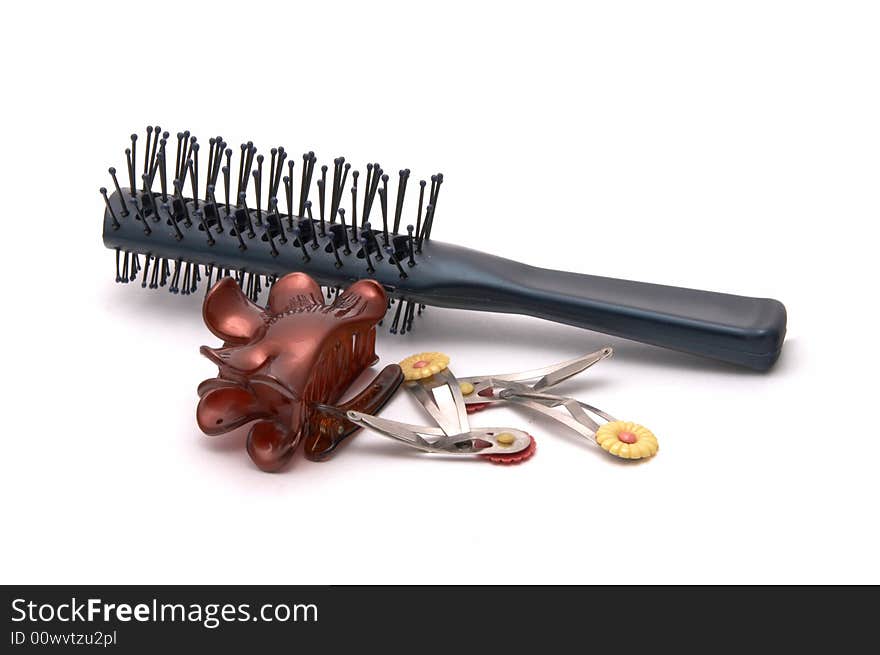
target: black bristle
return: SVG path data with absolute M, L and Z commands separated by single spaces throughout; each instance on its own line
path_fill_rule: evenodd
M 199 209 L 199 202 L 198 183 L 199 175 L 198 162 L 199 144 L 195 142 L 192 147 L 192 158 L 189 163 L 189 168 L 193 200 L 193 205 L 195 209 Z
M 287 197 L 288 213 L 288 229 L 293 230 L 293 179 L 295 163 L 292 157 L 288 162 L 288 174 L 285 181 Z
M 168 288 L 169 292 L 176 294 L 179 292 L 179 282 L 181 270 L 181 260 L 179 257 L 174 263 L 174 270 Z
M 373 163 L 371 172 L 369 169 L 370 167 L 368 164 L 368 177 L 365 200 L 365 205 L 363 214 L 362 223 L 367 223 L 369 219 L 379 184 L 380 179 L 383 174 L 381 167 L 378 163 Z
M 128 283 L 129 252 L 125 251 L 123 255 L 123 260 L 122 273 L 120 279 L 120 281 L 124 283 Z
M 204 216 L 204 212 L 200 209 L 194 209 L 193 213 L 197 220 L 203 227 L 207 237 L 207 242 L 209 246 L 215 246 L 215 240 L 211 233 L 210 227 L 207 223 Z
M 182 240 L 184 236 L 172 211 L 169 203 L 162 203 L 161 208 L 169 215 L 170 219 L 170 223 L 175 231 L 175 235 L 178 241 Z
M 160 270 L 161 266 L 161 259 L 157 258 L 154 264 L 152 273 L 148 287 L 150 289 L 154 289 L 158 288 L 158 274 Z
M 137 200 L 135 198 L 134 202 L 134 206 L 137 215 L 137 219 L 142 221 L 145 235 L 152 235 L 152 229 L 149 224 L 146 217 L 142 212 L 141 207 L 137 204 Z
M 352 200 L 352 237 L 356 242 L 358 233 L 357 230 L 357 186 L 359 174 L 359 171 L 355 170 L 352 175 L 353 179 L 353 185 L 351 190 Z
M 405 197 L 407 183 L 410 173 L 410 169 L 404 169 L 399 171 L 399 179 L 394 221 L 393 228 L 393 233 L 398 235 L 401 219 L 401 215 Z
M 243 181 L 245 160 L 246 158 L 247 144 L 243 143 L 240 146 L 239 175 L 236 196 L 241 193 Z
M 256 205 L 256 216 L 254 222 L 257 226 L 262 225 L 261 210 L 261 198 L 263 174 L 262 170 L 263 166 L 264 156 L 261 154 L 257 156 L 257 168 L 253 172 L 253 176 L 255 185 Z
M 267 233 L 273 230 L 277 230 L 280 243 L 284 244 L 288 241 L 285 235 L 280 213 L 278 209 L 278 201 L 277 197 L 273 196 L 269 198 L 269 218 L 267 218 Z
M 407 331 L 411 332 L 414 320 L 415 304 L 414 302 L 410 301 L 408 307 L 408 314 L 406 322 Z
M 397 306 L 389 331 L 392 334 L 398 334 L 398 327 L 403 306 L 403 302 L 399 302 L 401 303 L 397 303 Z
M 248 229 L 248 236 L 251 240 L 255 237 L 255 233 L 251 213 L 246 202 L 246 191 L 241 191 L 238 196 L 238 207 L 242 208 L 247 219 Z
M 247 155 L 245 165 L 243 181 L 242 182 L 243 186 L 240 192 L 247 192 L 254 160 L 257 151 L 252 142 L 249 141 L 246 145 L 246 153 Z
M 167 283 L 168 277 L 170 274 L 170 266 L 168 262 L 167 258 L 162 258 L 161 263 L 161 269 L 159 279 L 159 287 L 165 287 Z
M 310 200 L 305 203 L 305 208 L 307 215 L 307 217 L 311 224 L 311 226 L 313 241 L 312 248 L 316 250 L 319 246 L 318 239 L 318 232 L 315 228 L 315 223 L 312 212 L 312 204 Z
M 370 255 L 370 251 L 372 244 L 372 239 L 373 237 L 370 224 L 368 223 L 364 223 L 361 235 L 364 256 L 367 264 L 367 271 L 372 274 L 375 270 Z
M 417 215 L 416 228 L 415 232 L 417 239 L 417 252 L 421 252 L 422 248 L 422 214 L 424 195 L 426 184 L 426 180 L 420 180 L 420 191 Z
M 345 219 L 345 212 L 344 208 L 340 208 L 337 210 L 340 220 L 340 224 L 342 228 L 341 234 L 343 238 L 344 246 L 344 254 L 347 255 L 351 254 L 347 225 Z
M 186 261 L 186 264 L 182 266 L 183 270 L 182 289 L 182 295 L 188 295 L 189 293 L 190 274 L 191 270 L 191 263 Z
M 283 181 L 285 192 L 285 196 L 287 207 L 288 231 L 293 229 L 292 193 L 290 177 L 286 175 L 283 177 Z
M 206 295 L 213 285 L 212 280 L 214 265 L 210 264 L 206 265 L 205 270 L 206 277 L 205 292 Z
M 271 249 L 271 253 L 273 257 L 277 257 L 279 253 L 275 245 L 271 227 L 267 218 L 267 228 L 265 233 L 269 243 Z
M 278 148 L 274 147 L 270 149 L 270 153 L 271 157 L 268 178 L 269 183 L 268 186 L 268 198 L 275 194 L 272 193 L 272 189 L 274 182 L 276 162 L 278 153 Z
M 227 215 L 230 213 L 230 191 L 229 166 L 223 166 L 222 171 L 224 179 L 225 199 L 225 207 Z
M 130 147 L 125 150 L 127 169 L 128 169 L 130 189 L 129 187 L 129 193 L 133 198 L 135 193 L 134 180 L 134 171 L 132 163 L 131 151 Z
M 407 230 L 408 238 L 407 242 L 408 256 L 408 265 L 413 268 L 416 264 L 414 254 L 415 256 L 414 236 L 414 228 L 411 224 L 407 226 Z
M 298 226 L 294 226 L 292 232 L 295 239 L 302 251 L 304 261 L 306 262 L 310 261 L 310 257 L 307 249 L 304 242 L 300 228 Z
M 285 163 L 287 156 L 286 152 L 283 147 L 278 147 L 278 159 L 270 191 L 270 195 L 277 196 L 280 187 L 284 163 Z
M 403 318 L 401 327 L 400 331 L 400 335 L 405 335 L 408 331 L 407 320 L 409 313 L 409 309 L 412 303 L 406 300 L 401 300 L 401 304 L 403 308 L 402 314 Z
M 144 272 L 143 273 L 141 287 L 146 288 L 148 284 L 148 279 L 150 271 L 150 266 L 152 255 L 148 253 L 145 256 Z
M 343 263 L 338 252 L 338 248 L 334 237 L 331 233 L 331 237 L 329 240 L 329 246 L 334 256 L 335 260 L 335 264 L 336 268 L 343 268 Z
M 388 194 L 387 184 L 390 177 L 386 174 L 381 175 L 382 187 L 379 191 L 383 226 L 383 238 L 385 247 L 389 247 L 389 232 L 388 223 L 387 200 L 387 192 Z
M 137 134 L 132 134 L 131 137 L 130 169 L 131 193 L 134 194 L 136 190 L 135 181 L 135 168 L 137 164 L 136 150 Z
M 158 165 L 158 152 L 164 149 L 167 138 L 167 133 L 160 134 L 161 129 L 158 125 L 154 127 L 154 137 L 151 155 L 150 156 L 150 163 L 151 177 L 154 175 Z
M 149 183 L 149 175 L 145 174 L 143 177 L 144 186 L 146 187 L 143 198 L 143 203 L 145 210 L 149 210 L 149 213 L 152 214 L 154 222 L 158 222 L 159 218 L 158 209 L 156 205 L 155 198 L 152 193 Z
M 110 167 L 108 170 L 112 178 L 116 192 L 120 199 L 122 206 L 122 216 L 126 218 L 129 214 L 128 206 L 125 201 L 124 195 L 122 192 L 117 179 L 115 167 Z
M 308 174 L 306 181 L 306 200 L 308 200 L 308 196 L 310 192 L 311 187 L 314 174 L 314 169 L 317 159 L 314 153 L 311 150 L 308 154 L 309 161 Z
M 159 166 L 160 184 L 163 202 L 167 201 L 168 198 L 167 193 L 167 179 L 164 140 L 163 141 L 163 147 L 158 156 Z
M 207 186 L 207 190 L 206 194 L 211 205 L 213 205 L 213 210 L 216 215 L 216 230 L 217 234 L 221 234 L 224 232 L 220 215 L 220 207 L 215 195 L 215 186 L 212 184 Z
M 207 168 L 207 174 L 206 187 L 213 184 L 212 175 L 214 169 L 215 153 L 217 144 L 217 140 L 214 136 L 209 139 L 209 146 Z M 208 202 L 207 191 L 205 201 Z
M 393 263 L 397 268 L 399 272 L 401 278 L 407 278 L 408 276 L 405 270 L 398 259 L 395 255 L 394 246 L 388 245 L 384 247 L 389 258 L 389 262 Z
M 184 137 L 182 132 L 178 132 L 176 136 L 177 138 L 177 144 L 174 174 L 174 178 L 178 178 L 180 174 L 181 159 L 182 153 L 182 146 Z
M 303 166 L 301 176 L 300 198 L 298 215 L 304 215 L 306 199 L 306 179 L 308 173 L 309 161 L 308 153 L 303 153 Z
M 365 194 L 364 198 L 362 223 L 366 223 L 369 219 L 369 196 L 372 184 L 373 170 L 374 167 L 372 163 L 367 163 L 367 173 L 365 185 Z
M 184 211 L 184 222 L 186 227 L 190 227 L 192 223 L 189 213 L 188 205 L 182 193 L 182 182 L 179 180 L 175 180 L 173 184 L 175 191 L 175 195 Z
M 107 190 L 105 187 L 101 187 L 99 190 L 105 202 L 107 208 L 110 213 L 112 220 L 112 224 L 114 229 L 118 229 L 121 225 L 118 220 L 107 195 Z
M 319 207 L 320 227 L 321 225 L 320 233 L 322 237 L 326 235 L 325 228 L 325 191 L 327 166 L 323 165 L 321 168 L 321 177 L 317 182 L 319 193 Z
M 184 132 L 183 149 L 181 156 L 180 166 L 176 178 L 181 184 L 181 191 L 185 183 L 191 158 L 192 148 L 194 141 L 190 141 L 189 132 Z
M 439 173 L 436 175 L 431 177 L 432 183 L 432 188 L 429 205 L 430 209 L 430 219 L 426 216 L 425 239 L 430 239 L 435 215 L 436 215 L 436 211 L 439 193 L 443 180 L 443 173 Z
M 425 214 L 425 218 L 422 235 L 423 241 L 427 241 L 433 220 L 433 205 L 429 203 L 426 208 Z
M 146 128 L 146 134 L 147 132 L 146 140 L 144 157 L 143 170 L 143 175 L 147 175 L 149 171 L 150 167 L 150 153 L 153 129 L 153 127 L 148 125 Z M 158 133 L 157 136 L 158 139 Z

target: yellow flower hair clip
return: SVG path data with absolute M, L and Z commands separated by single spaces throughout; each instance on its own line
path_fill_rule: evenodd
M 658 440 L 650 430 L 639 424 L 620 420 L 593 406 L 573 398 L 552 394 L 553 387 L 612 355 L 612 348 L 607 347 L 565 362 L 525 372 L 463 378 L 458 380 L 467 413 L 475 413 L 501 402 L 525 408 L 555 420 L 616 457 L 629 460 L 648 459 L 659 451 Z
M 618 420 L 606 423 L 600 427 L 596 433 L 596 441 L 602 449 L 615 456 L 625 459 L 643 459 L 652 457 L 658 452 L 659 446 L 656 437 L 650 430 L 636 423 Z
M 400 362 L 400 366 L 407 381 L 413 381 L 427 378 L 447 368 L 451 359 L 443 353 L 439 352 L 425 352 L 412 355 Z

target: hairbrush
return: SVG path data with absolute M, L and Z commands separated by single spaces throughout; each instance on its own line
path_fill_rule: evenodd
M 529 315 L 761 370 L 769 369 L 779 356 L 785 335 L 786 310 L 778 301 L 544 269 L 432 239 L 443 177 L 440 173 L 418 183 L 417 193 L 407 194 L 411 171 L 402 168 L 393 179 L 379 163 L 367 164 L 363 178 L 342 156 L 333 160 L 333 167 L 317 166 L 314 152 L 303 153 L 300 164 L 281 147 L 270 148 L 268 160 L 249 142 L 231 149 L 221 136 L 209 139 L 205 153 L 200 153 L 201 145 L 188 131 L 176 134 L 176 145 L 168 133 L 149 126 L 141 156 L 135 134 L 126 152 L 126 174 L 122 187 L 115 168 L 109 168 L 114 190 L 101 189 L 105 204 L 103 231 L 104 245 L 116 251 L 116 280 L 124 283 L 140 280 L 141 286 L 187 294 L 230 274 L 252 301 L 278 277 L 294 271 L 306 272 L 333 293 L 364 277 L 379 282 L 391 298 L 390 332 L 405 334 L 426 305 Z M 533 234 L 543 233 L 542 217 L 532 221 Z

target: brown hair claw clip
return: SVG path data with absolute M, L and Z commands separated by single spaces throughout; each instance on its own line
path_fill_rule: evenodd
M 247 450 L 254 463 L 263 471 L 277 471 L 286 464 L 302 440 L 306 457 L 312 460 L 325 459 L 343 439 L 359 428 L 343 414 L 349 409 L 373 415 L 387 402 L 404 379 L 398 364 L 387 366 L 357 397 L 337 407 L 343 412 L 323 412 L 322 405 L 335 406 L 350 385 L 368 367 L 377 362 L 375 351 L 376 324 L 384 317 L 388 301 L 383 286 L 372 280 L 359 280 L 329 303 L 325 304 L 320 285 L 304 273 L 291 273 L 272 283 L 266 309 L 251 302 L 232 278 L 222 279 L 211 288 L 204 301 L 203 318 L 210 331 L 225 342 L 221 348 L 201 347 L 202 354 L 218 365 L 219 375 L 199 384 L 198 425 L 208 435 L 220 435 L 254 421 L 247 438 Z

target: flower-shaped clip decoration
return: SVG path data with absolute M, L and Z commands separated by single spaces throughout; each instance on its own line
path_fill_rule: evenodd
M 221 348 L 202 347 L 200 352 L 218 366 L 220 375 L 199 385 L 198 426 L 208 435 L 218 435 L 253 422 L 247 440 L 247 451 L 258 467 L 266 471 L 277 471 L 287 463 L 302 440 L 307 457 L 314 460 L 325 459 L 357 426 L 335 415 L 322 414 L 321 404 L 334 405 L 363 370 L 375 363 L 375 326 L 386 312 L 387 298 L 383 287 L 373 280 L 362 280 L 352 285 L 327 306 L 319 284 L 303 273 L 292 273 L 277 280 L 271 287 L 265 310 L 249 300 L 232 278 L 221 279 L 207 294 L 203 307 L 203 318 L 210 331 L 225 342 Z M 373 413 L 383 406 L 404 379 L 398 365 L 388 366 L 363 392 L 339 408 Z
M 406 381 L 413 381 L 428 378 L 437 373 L 446 369 L 449 365 L 450 359 L 446 354 L 439 352 L 425 352 L 412 355 L 401 361 L 400 365 Z
M 596 441 L 603 449 L 611 454 L 624 459 L 639 459 L 652 457 L 656 454 L 659 448 L 658 442 L 654 434 L 646 428 L 636 423 L 618 420 L 606 423 L 600 426 L 595 435 Z
M 636 423 L 620 421 L 600 409 L 575 399 L 550 393 L 551 389 L 612 355 L 612 348 L 606 347 L 595 352 L 564 362 L 539 369 L 517 373 L 472 377 L 459 379 L 461 390 L 468 413 L 474 413 L 498 403 L 506 403 L 525 408 L 544 415 L 569 428 L 612 455 L 626 460 L 647 459 L 653 457 L 659 448 L 657 439 L 651 431 Z

